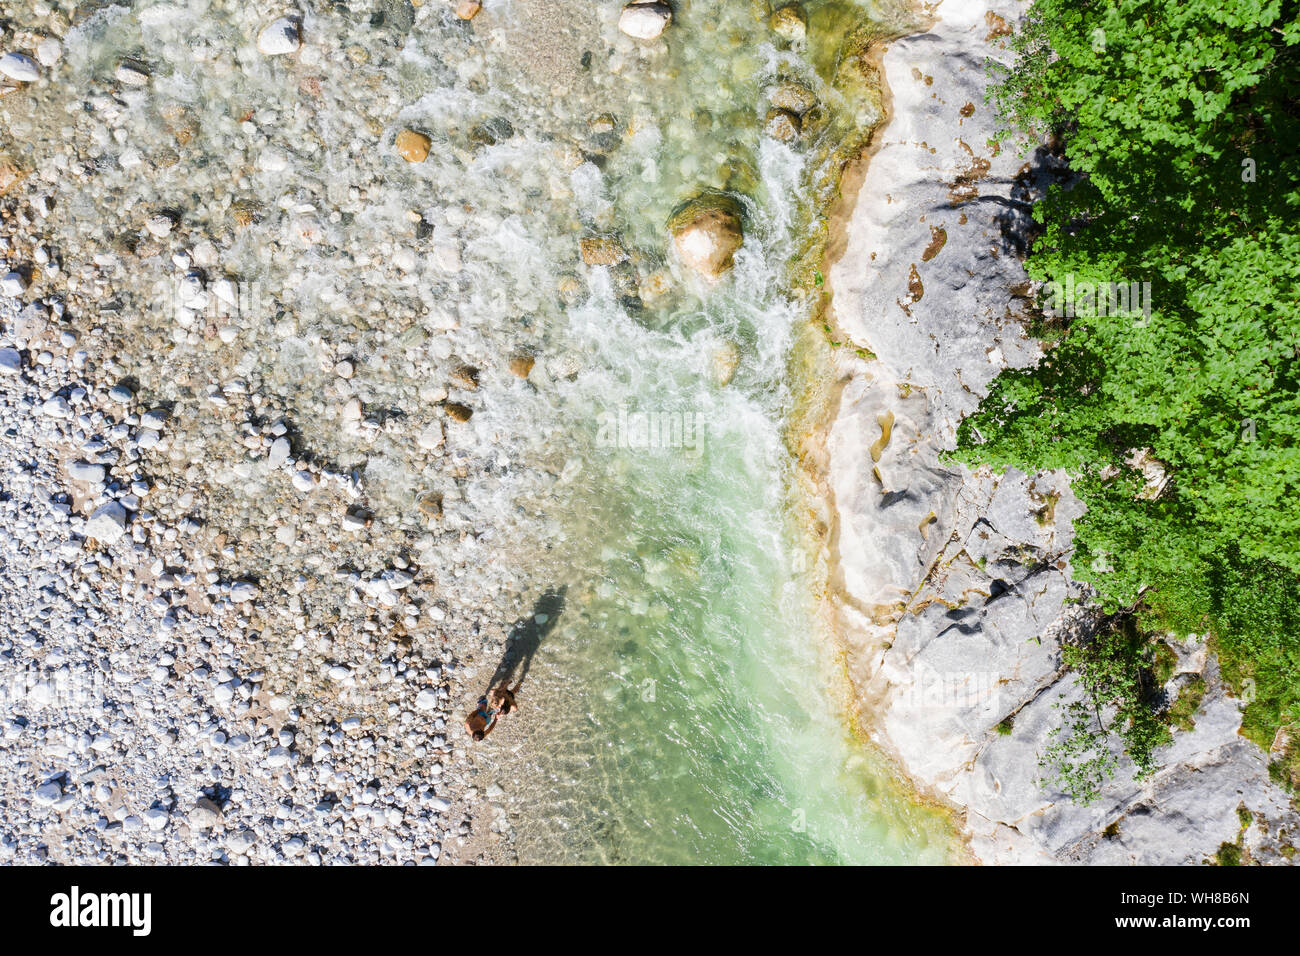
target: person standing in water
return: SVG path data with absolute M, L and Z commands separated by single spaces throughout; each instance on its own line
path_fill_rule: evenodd
M 464 725 L 467 732 L 474 741 L 482 741 L 496 725 L 498 717 L 498 708 L 490 705 L 488 695 L 484 695 L 478 699 L 476 708 L 467 718 Z
M 517 710 L 518 706 L 515 695 L 521 686 L 522 681 L 512 689 L 504 683 L 491 691 L 492 704 L 498 709 L 501 715 L 507 715 Z
M 475 740 L 481 740 L 492 732 L 497 723 L 496 719 L 519 709 L 519 701 L 515 701 L 515 692 L 519 690 L 519 683 L 512 688 L 500 683 L 499 687 L 490 688 L 484 696 L 478 698 L 478 704 L 465 720 L 465 732 Z
M 499 716 L 509 714 L 518 708 L 515 694 L 520 685 L 512 689 L 503 683 L 478 699 L 476 708 L 465 720 L 465 729 L 474 741 L 480 741 L 495 728 Z

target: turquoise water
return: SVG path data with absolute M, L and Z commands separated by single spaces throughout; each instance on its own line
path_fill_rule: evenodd
M 563 612 L 552 607 L 525 693 L 537 700 L 520 754 L 534 765 L 518 782 L 516 844 L 522 861 L 634 863 L 933 863 L 947 859 L 952 845 L 943 819 L 911 802 L 884 763 L 851 735 L 845 682 L 817 598 L 817 580 L 797 523 L 798 493 L 785 431 L 799 401 L 791 362 L 799 328 L 810 320 L 809 306 L 789 278 L 811 214 L 810 185 L 826 155 L 810 142 L 792 147 L 762 136 L 752 110 L 743 122 L 719 120 L 720 103 L 696 103 L 697 137 L 676 128 L 685 112 L 666 111 L 651 147 L 616 154 L 601 175 L 602 195 L 612 196 L 623 236 L 651 248 L 664 246 L 664 219 L 696 187 L 728 189 L 746 203 L 746 242 L 731 278 L 711 289 L 669 265 L 674 290 L 666 302 L 629 307 L 611 269 L 591 269 L 565 320 L 565 339 L 583 371 L 571 381 L 557 383 L 552 398 L 551 443 L 565 447 L 561 508 L 554 508 L 548 586 L 563 590 Z M 707 45 L 682 22 L 683 33 L 700 46 L 670 52 L 679 77 L 703 61 L 730 75 L 729 85 L 704 84 L 701 96 L 762 103 L 763 90 L 779 76 L 794 76 L 816 90 L 829 109 L 843 107 L 842 96 L 811 68 L 806 50 L 776 49 L 762 19 L 734 6 L 717 31 L 734 30 L 732 40 Z M 645 176 L 646 165 L 690 172 L 690 176 Z

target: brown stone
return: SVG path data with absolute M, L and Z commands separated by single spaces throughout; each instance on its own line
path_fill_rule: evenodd
M 644 302 L 653 302 L 668 294 L 672 288 L 672 280 L 671 273 L 665 269 L 659 269 L 641 278 L 638 284 L 638 295 Z
M 260 221 L 262 214 L 261 205 L 252 200 L 236 200 L 231 206 L 231 214 L 237 226 L 244 228 Z
M 457 403 L 448 402 L 444 407 L 447 416 L 452 420 L 459 423 L 464 423 L 469 421 L 473 413 L 472 409 L 464 405 Z
M 535 360 L 532 355 L 520 354 L 512 357 L 509 362 L 509 369 L 512 374 L 521 379 L 527 379 L 531 372 L 535 364 Z
M 795 41 L 803 39 L 806 34 L 806 17 L 801 7 L 797 4 L 791 4 L 775 10 L 770 17 L 769 24 L 772 30 L 787 40 Z
M 769 93 L 769 100 L 773 108 L 786 111 L 796 115 L 801 116 L 817 104 L 816 95 L 806 87 L 800 84 L 792 82 L 784 82 L 773 88 Z
M 419 163 L 424 162 L 430 152 L 431 140 L 428 136 L 411 129 L 406 129 L 398 133 L 395 141 L 396 149 L 405 160 L 411 163 Z
M 0 195 L 3 195 L 26 176 L 26 172 L 8 157 L 0 156 Z
M 798 139 L 801 129 L 801 123 L 798 115 L 783 109 L 773 109 L 768 112 L 765 124 L 765 131 L 768 136 L 781 142 L 790 143 Z
M 482 4 L 477 0 L 460 0 L 456 9 L 456 16 L 461 19 L 468 21 L 473 19 L 482 9 Z
M 617 240 L 606 238 L 584 238 L 579 241 L 583 260 L 587 265 L 606 266 L 612 266 L 627 260 L 628 254 Z
M 454 382 L 461 387 L 468 390 L 473 390 L 477 389 L 479 382 L 479 372 L 476 368 L 466 365 L 458 368 L 451 373 L 451 377 Z
M 669 223 L 675 248 L 682 262 L 710 282 L 717 282 L 732 265 L 735 252 L 744 244 L 740 204 L 730 197 L 719 194 L 708 194 L 691 201 L 674 214 Z
M 711 359 L 711 372 L 713 380 L 721 387 L 728 386 L 733 379 L 740 363 L 740 352 L 738 347 L 734 342 L 728 341 L 723 343 L 712 352 Z

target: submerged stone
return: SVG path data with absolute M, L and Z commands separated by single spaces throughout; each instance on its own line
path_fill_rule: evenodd
M 450 377 L 455 384 L 462 388 L 469 390 L 474 390 L 478 388 L 479 380 L 479 373 L 478 369 L 471 366 L 459 366 L 452 372 Z
M 0 156 L 0 197 L 24 178 L 26 174 L 25 170 L 8 157 Z
M 520 354 L 510 358 L 509 363 L 509 370 L 516 377 L 522 379 L 528 379 L 535 364 L 535 360 L 532 355 Z
M 801 116 L 815 106 L 817 101 L 816 96 L 811 90 L 801 84 L 793 82 L 784 82 L 773 88 L 769 93 L 769 102 L 774 109 L 783 110 L 796 115 Z
M 587 265 L 606 266 L 612 266 L 622 262 L 628 258 L 628 254 L 617 240 L 606 238 L 585 238 L 580 240 L 580 247 L 583 260 Z
M 431 139 L 427 136 L 412 129 L 405 129 L 397 134 L 395 141 L 396 148 L 399 153 L 408 163 L 422 163 L 427 159 L 431 146 Z
M 740 362 L 740 352 L 738 346 L 733 342 L 727 341 L 715 349 L 711 357 L 711 372 L 714 382 L 721 387 L 725 387 L 730 384 L 734 377 Z
M 774 109 L 768 112 L 765 123 L 765 133 L 772 138 L 782 142 L 790 143 L 798 139 L 801 129 L 799 116 L 786 110 Z
M 774 11 L 769 20 L 769 25 L 773 31 L 785 39 L 792 41 L 798 41 L 804 39 L 806 35 L 806 17 L 801 7 L 797 4 L 790 4 Z
M 115 78 L 124 85 L 136 87 L 141 87 L 148 84 L 150 75 L 146 67 L 136 62 L 129 60 L 124 60 L 116 67 Z
M 11 79 L 26 83 L 35 82 L 40 78 L 40 70 L 38 64 L 31 58 L 23 54 L 11 52 L 0 57 L 0 72 Z

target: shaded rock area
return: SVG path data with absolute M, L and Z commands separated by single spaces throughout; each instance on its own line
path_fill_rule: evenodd
M 1034 364 L 1041 348 L 1023 333 L 1027 280 L 1022 265 L 1032 199 L 1065 172 L 1043 148 L 1028 158 L 990 145 L 996 121 L 985 101 L 985 58 L 1009 61 L 1004 24 L 1017 22 L 1027 5 L 1013 0 L 943 0 L 928 31 L 894 42 L 882 60 L 893 97 L 893 117 L 879 138 L 848 226 L 845 251 L 830 271 L 836 336 L 847 339 L 839 403 L 828 437 L 833 587 L 853 678 L 873 736 L 921 787 L 963 809 L 971 849 L 985 863 L 1180 864 L 1211 860 L 1223 843 L 1238 845 L 1255 861 L 1286 862 L 1300 819 L 1286 794 L 1269 781 L 1266 755 L 1239 735 L 1241 702 L 1227 696 L 1201 636 L 1170 641 L 1181 663 L 1168 688 L 1199 675 L 1207 689 L 1190 732 L 1175 728 L 1173 743 L 1157 753 L 1160 768 L 1152 778 L 1136 784 L 1127 758 L 1095 804 L 1084 808 L 1045 782 L 1039 763 L 1065 707 L 1083 693 L 1062 662 L 1061 642 L 1086 636 L 1096 621 L 1070 571 L 1072 526 L 1083 510 L 1063 473 L 973 472 L 941 462 L 962 418 L 974 410 L 1000 369 Z

